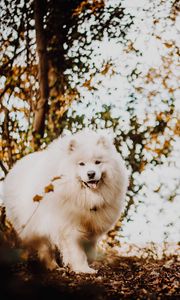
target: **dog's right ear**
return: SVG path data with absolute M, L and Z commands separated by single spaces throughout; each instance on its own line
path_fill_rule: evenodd
M 109 140 L 104 136 L 102 136 L 104 135 L 100 136 L 97 142 L 97 145 L 100 145 L 107 149 L 109 148 L 110 144 Z
M 77 140 L 74 139 L 70 140 L 68 147 L 69 153 L 73 152 L 77 145 L 76 141 Z

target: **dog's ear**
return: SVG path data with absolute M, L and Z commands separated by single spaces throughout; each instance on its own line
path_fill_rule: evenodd
M 68 149 L 70 153 L 73 152 L 77 145 L 76 141 L 77 140 L 73 139 L 71 140 L 70 141 L 68 147 Z
M 97 145 L 101 145 L 105 148 L 107 148 L 105 149 L 109 148 L 110 144 L 108 139 L 104 136 L 100 136 L 97 142 Z

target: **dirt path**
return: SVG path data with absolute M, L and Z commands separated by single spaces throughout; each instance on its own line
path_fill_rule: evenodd
M 114 300 L 119 299 L 180 299 L 180 264 L 175 257 L 164 260 L 145 260 L 134 257 L 129 258 L 121 257 L 115 257 L 109 256 L 102 262 L 95 262 L 93 267 L 99 270 L 96 275 L 78 275 L 71 273 L 64 269 L 60 271 L 50 272 L 45 271 L 36 261 L 32 260 L 26 263 L 2 264 L 0 270 L 0 282 L 1 286 L 0 293 L 0 300 L 13 299 L 37 300 L 45 299 L 81 299 L 85 300 L 102 299 Z

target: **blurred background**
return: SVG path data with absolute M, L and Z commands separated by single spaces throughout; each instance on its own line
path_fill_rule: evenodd
M 140 245 L 144 245 L 149 242 L 174 244 L 179 242 L 180 237 L 180 103 L 178 86 L 180 73 L 178 68 L 179 50 L 179 31 L 180 26 L 179 1 L 175 0 L 86 0 L 82 1 L 78 0 L 34 0 L 16 0 L 12 1 L 0 0 L 0 140 L 1 153 L 0 162 L 1 170 L 0 175 L 2 180 L 16 161 L 28 153 L 41 149 L 62 133 L 75 132 L 87 126 L 95 130 L 106 129 L 114 139 L 115 146 L 125 160 L 129 171 L 130 181 L 124 214 L 113 230 L 109 233 L 108 242 L 110 246 L 119 242 Z M 4 213 L 2 208 L 1 213 L 1 231 L 3 231 Z

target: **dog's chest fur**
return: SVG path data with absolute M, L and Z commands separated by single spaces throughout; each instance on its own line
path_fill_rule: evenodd
M 117 213 L 115 211 L 114 207 L 112 207 L 104 203 L 102 206 L 97 206 L 95 205 L 91 208 L 87 210 L 80 213 L 79 223 L 80 229 L 81 230 L 89 235 L 100 235 L 108 231 L 115 221 L 117 217 Z

